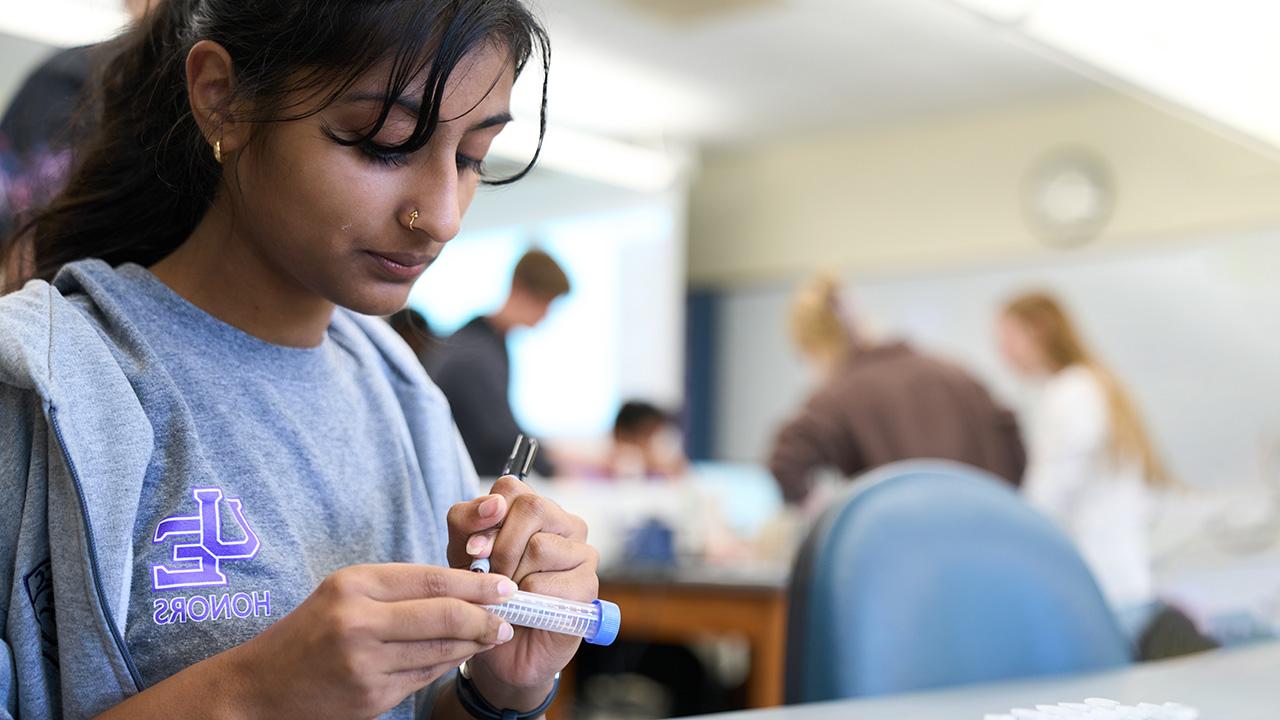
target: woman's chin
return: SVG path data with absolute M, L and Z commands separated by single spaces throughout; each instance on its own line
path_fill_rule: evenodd
M 388 316 L 406 307 L 411 286 L 389 286 L 379 283 L 380 287 L 361 288 L 359 292 L 345 293 L 343 297 L 332 299 L 334 303 L 357 313 L 372 316 Z

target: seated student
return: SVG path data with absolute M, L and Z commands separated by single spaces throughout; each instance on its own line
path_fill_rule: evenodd
M 682 450 L 679 431 L 670 415 L 652 404 L 640 401 L 631 401 L 623 404 L 617 415 L 613 431 L 613 443 L 606 462 L 607 471 L 610 476 L 620 478 L 678 478 L 687 470 L 687 461 Z
M 437 359 L 428 368 L 432 377 L 449 400 L 458 428 L 478 474 L 483 477 L 497 477 L 517 436 L 522 433 L 510 405 L 509 388 L 511 376 L 510 359 L 506 343 L 509 332 L 521 327 L 535 327 L 544 320 L 553 301 L 570 293 L 571 286 L 565 273 L 551 256 L 541 250 L 530 250 L 518 261 L 512 276 L 509 295 L 501 307 L 491 315 L 476 317 L 441 345 Z M 544 476 L 554 475 L 554 467 L 545 452 L 538 455 L 533 470 Z
M 1000 348 L 1011 368 L 1040 384 L 1040 394 L 1028 424 L 1028 469 L 1022 490 L 1031 504 L 1054 520 L 1074 540 L 1114 608 L 1123 613 L 1153 603 L 1153 579 L 1147 537 L 1150 509 L 1149 486 L 1165 483 L 1166 475 L 1133 402 L 1114 375 L 1088 350 L 1062 306 L 1049 295 L 1034 292 L 1009 301 L 1000 317 Z
M 997 404 L 977 380 L 955 365 L 921 354 L 903 342 L 873 344 L 846 319 L 836 282 L 821 276 L 800 289 L 791 310 L 791 328 L 796 344 L 823 373 L 823 381 L 801 409 L 777 434 L 769 465 L 788 502 L 801 503 L 811 491 L 814 470 L 830 466 L 850 477 L 895 460 L 932 458 L 956 460 L 986 470 L 1016 485 L 1021 479 L 1025 458 L 1014 415 Z
M 120 42 L 104 73 L 103 115 L 62 193 L 34 218 L 32 279 L 0 299 L 0 594 L 0 718 L 355 718 L 471 720 L 483 701 L 511 717 L 542 707 L 580 642 L 570 636 L 514 628 L 483 608 L 523 589 L 583 601 L 595 599 L 599 580 L 584 523 L 510 476 L 481 492 L 441 395 L 389 327 L 370 318 L 403 308 L 413 283 L 454 236 L 483 175 L 483 158 L 510 117 L 511 87 L 527 61 L 548 61 L 547 34 L 520 0 L 382 0 L 374 2 L 166 0 Z M 472 555 L 491 558 L 493 574 L 468 572 Z

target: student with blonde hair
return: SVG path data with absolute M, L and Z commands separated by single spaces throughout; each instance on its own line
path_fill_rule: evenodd
M 830 467 L 849 477 L 900 459 L 931 458 L 955 460 L 983 469 L 1016 485 L 1023 472 L 1025 457 L 1014 416 L 995 402 L 981 384 L 960 367 L 920 353 L 904 342 L 875 343 L 849 316 L 840 297 L 840 287 L 832 277 L 819 276 L 797 291 L 791 310 L 790 323 L 793 342 L 820 370 L 824 379 L 799 412 L 778 433 L 769 464 L 788 502 L 803 502 L 812 489 L 814 471 Z
M 1150 487 L 1164 482 L 1167 478 L 1136 409 L 1118 380 L 1087 348 L 1062 305 L 1050 295 L 1030 292 L 1007 302 L 1001 314 L 999 329 L 1001 351 L 1011 366 L 1024 376 L 1044 383 L 1029 423 L 1028 443 L 1029 463 L 1023 489 L 1029 501 L 1061 526 L 1073 538 L 1113 607 L 1119 610 L 1145 606 L 1154 599 L 1147 536 Z

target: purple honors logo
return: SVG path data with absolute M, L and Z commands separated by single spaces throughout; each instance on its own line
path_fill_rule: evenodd
M 158 564 L 151 566 L 153 592 L 184 589 L 228 586 L 228 580 L 223 567 L 224 562 L 253 560 L 260 548 L 260 540 L 245 519 L 241 499 L 226 497 L 225 502 L 242 537 L 230 540 L 223 537 L 223 492 L 221 488 L 203 487 L 191 491 L 197 506 L 196 515 L 167 517 L 158 523 L 152 540 L 153 544 L 172 543 L 171 562 L 177 566 Z M 159 625 L 224 619 L 271 616 L 270 592 L 260 591 L 159 597 L 153 601 L 153 621 Z

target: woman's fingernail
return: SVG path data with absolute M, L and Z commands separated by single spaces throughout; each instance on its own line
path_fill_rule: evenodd
M 481 535 L 477 535 L 471 537 L 468 541 L 466 548 L 467 555 L 476 556 L 482 552 L 488 546 L 488 539 Z
M 489 519 L 497 516 L 500 510 L 501 501 L 498 496 L 493 496 L 483 502 L 479 507 L 479 514 L 482 518 Z
M 503 644 L 511 640 L 514 635 L 514 629 L 509 623 L 503 622 L 499 629 L 497 638 L 498 640 L 498 644 Z
M 502 579 L 497 586 L 497 591 L 500 596 L 505 598 L 513 596 L 517 592 L 518 588 L 516 584 L 509 579 Z

